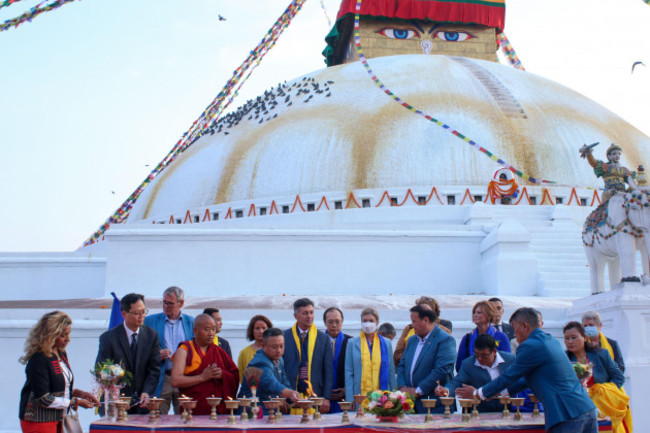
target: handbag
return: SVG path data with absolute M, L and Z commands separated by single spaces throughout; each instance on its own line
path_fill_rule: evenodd
M 78 418 L 78 412 L 71 407 L 70 406 L 69 412 L 63 417 L 62 426 L 62 433 L 83 433 L 83 430 Z

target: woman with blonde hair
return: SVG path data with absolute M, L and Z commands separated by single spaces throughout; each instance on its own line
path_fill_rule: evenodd
M 361 311 L 361 332 L 359 337 L 354 337 L 348 341 L 345 358 L 345 383 L 346 401 L 354 401 L 353 395 L 364 394 L 376 390 L 396 390 L 396 379 L 391 340 L 378 335 L 379 317 L 377 310 L 369 306 Z
M 19 409 L 19 417 L 21 421 L 21 428 L 24 433 L 55 433 L 61 429 L 61 424 L 64 416 L 71 407 L 75 409 L 79 406 L 86 408 L 97 406 L 100 402 L 91 394 L 73 387 L 73 375 L 65 349 L 69 343 L 72 321 L 68 315 L 60 311 L 54 311 L 44 315 L 31 330 L 25 344 L 25 354 L 19 358 L 19 362 L 26 365 L 26 381 L 21 393 L 21 399 Z
M 511 346 L 508 338 L 506 334 L 498 330 L 494 327 L 493 322 L 497 313 L 493 304 L 488 301 L 479 301 L 474 306 L 472 310 L 472 321 L 477 327 L 472 331 L 463 336 L 459 345 L 456 364 L 456 371 L 459 371 L 462 361 L 473 355 L 475 341 L 478 335 L 487 334 L 493 336 L 496 341 L 497 350 L 511 353 Z

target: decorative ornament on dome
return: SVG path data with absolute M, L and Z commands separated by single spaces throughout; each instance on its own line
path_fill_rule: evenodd
M 497 35 L 503 32 L 505 20 L 505 0 L 468 1 L 448 0 L 365 0 L 361 4 L 359 29 L 362 39 L 367 40 L 365 54 L 366 58 L 405 54 L 442 54 L 496 61 Z M 323 53 L 327 66 L 357 61 L 358 57 L 352 48 L 354 19 L 358 0 L 343 0 L 334 25 L 326 38 L 327 46 Z

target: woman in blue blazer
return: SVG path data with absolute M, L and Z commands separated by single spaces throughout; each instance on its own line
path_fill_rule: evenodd
M 388 390 L 396 390 L 395 368 L 393 360 L 393 353 L 391 341 L 377 334 L 379 320 L 378 311 L 370 307 L 361 312 L 362 331 L 360 336 L 350 339 L 347 344 L 345 360 L 345 379 L 346 401 L 354 401 L 354 395 L 364 394 L 375 389 Z M 381 357 L 379 362 L 372 363 L 374 357 Z M 366 360 L 365 366 L 363 361 L 364 353 Z M 365 373 L 366 381 L 362 381 Z
M 612 359 L 607 350 L 603 349 L 591 350 L 587 350 L 586 339 L 586 335 L 583 325 L 574 321 L 569 323 L 563 328 L 565 344 L 567 348 L 567 355 L 572 362 L 577 362 L 585 364 L 592 364 L 592 369 L 593 373 L 592 378 L 586 383 L 589 385 L 597 383 L 603 383 L 612 382 L 619 388 L 622 386 L 625 380 L 623 375 L 616 364 Z
M 456 371 L 459 371 L 463 361 L 473 355 L 475 341 L 478 335 L 487 334 L 493 336 L 496 341 L 498 351 L 511 353 L 511 346 L 506 334 L 496 329 L 492 324 L 496 316 L 496 311 L 492 303 L 485 301 L 480 301 L 473 306 L 472 313 L 472 320 L 476 327 L 474 330 L 464 336 L 461 340 L 458 350 L 456 362 Z

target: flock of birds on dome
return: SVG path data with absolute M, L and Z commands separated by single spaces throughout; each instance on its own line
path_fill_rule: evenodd
M 277 117 L 278 113 L 272 113 L 280 103 L 287 107 L 291 106 L 295 100 L 304 103 L 309 103 L 315 96 L 320 95 L 327 98 L 331 96 L 331 91 L 330 87 L 335 82 L 331 80 L 321 83 L 317 82 L 314 78 L 307 77 L 303 77 L 303 79 L 292 84 L 282 83 L 266 91 L 255 99 L 248 100 L 244 105 L 239 107 L 236 111 L 229 113 L 221 117 L 213 124 L 209 130 L 210 135 L 223 132 L 224 136 L 230 133 L 226 130 L 238 125 L 243 120 L 251 121 L 260 124 L 267 122 Z

